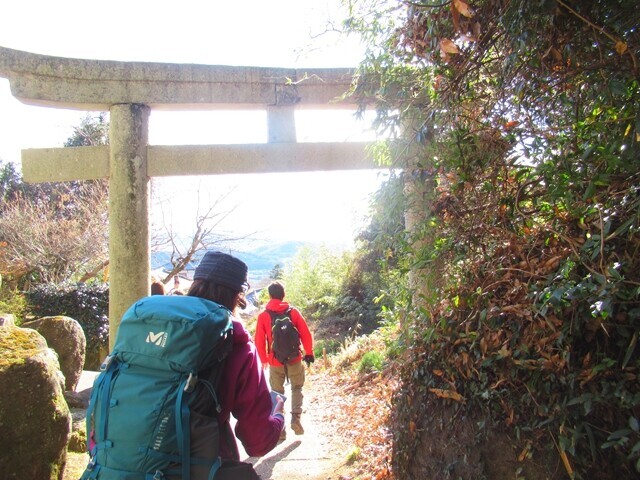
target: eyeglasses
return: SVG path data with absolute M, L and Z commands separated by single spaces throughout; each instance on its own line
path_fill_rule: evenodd
M 241 289 L 242 289 L 242 293 L 247 293 L 250 288 L 250 284 L 247 282 L 246 282 L 242 284 Z

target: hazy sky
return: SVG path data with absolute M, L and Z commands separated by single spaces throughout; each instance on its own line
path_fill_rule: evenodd
M 158 0 L 113 0 L 96 3 L 83 0 L 22 0 L 3 7 L 0 17 L 0 46 L 42 54 L 77 58 L 278 67 L 356 67 L 363 50 L 357 40 L 327 32 L 343 18 L 337 0 L 249 0 L 234 2 L 185 0 L 181 2 Z M 217 193 L 233 191 L 225 208 L 236 207 L 234 214 L 223 227 L 231 232 L 242 233 L 259 232 L 259 238 L 348 242 L 361 224 L 369 194 L 377 188 L 380 180 L 375 172 L 324 173 L 236 176 L 165 179 L 160 183 L 163 191 L 175 191 L 173 218 L 188 223 L 196 212 L 188 206 L 198 202 L 194 192 L 205 192 L 209 198 L 218 198 Z M 266 141 L 266 115 L 262 112 L 151 112 L 149 144 L 261 143 Z M 25 106 L 11 96 L 7 79 L 0 79 L 0 160 L 19 162 L 21 148 L 60 147 L 87 112 Z M 346 141 L 372 138 L 364 123 L 355 123 L 349 111 L 333 116 L 303 112 L 296 115 L 298 141 Z M 271 213 L 270 204 L 281 205 L 281 215 Z

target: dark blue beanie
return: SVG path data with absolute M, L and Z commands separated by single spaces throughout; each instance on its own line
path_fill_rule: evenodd
M 202 279 L 210 281 L 217 284 L 223 285 L 241 292 L 243 286 L 247 281 L 248 267 L 244 262 L 233 256 L 222 252 L 207 252 L 202 259 L 198 266 L 196 267 L 193 279 L 195 280 Z

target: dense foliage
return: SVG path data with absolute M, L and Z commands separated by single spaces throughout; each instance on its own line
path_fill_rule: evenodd
M 286 300 L 300 309 L 308 320 L 317 322 L 321 330 L 339 332 L 338 341 L 343 341 L 345 332 L 352 336 L 362 333 L 368 333 L 376 329 L 379 324 L 380 305 L 376 304 L 376 297 L 379 293 L 379 280 L 374 279 L 380 270 L 377 265 L 367 265 L 368 260 L 362 251 L 354 252 L 333 253 L 326 247 L 314 248 L 304 247 L 296 256 L 283 274 L 283 281 L 286 287 Z M 331 322 L 340 322 L 332 328 Z
M 370 48 L 353 90 L 365 106 L 375 102 L 380 129 L 394 131 L 403 126 L 404 137 L 391 161 L 404 169 L 409 214 L 414 211 L 408 234 L 395 237 L 404 248 L 395 272 L 417 274 L 413 282 L 399 282 L 395 315 L 402 320 L 408 356 L 398 401 L 398 410 L 394 461 L 398 478 L 412 478 L 411 461 L 417 442 L 415 423 L 426 398 L 440 398 L 469 410 L 480 410 L 519 440 L 522 458 L 534 458 L 537 448 L 550 444 L 570 478 L 628 478 L 640 472 L 640 353 L 636 345 L 640 328 L 639 274 L 640 68 L 640 14 L 633 2 L 611 0 L 588 2 L 551 0 L 410 2 L 354 1 L 349 27 L 363 33 Z
M 31 289 L 25 293 L 30 316 L 37 318 L 48 316 L 63 315 L 75 319 L 82 326 L 87 342 L 87 353 L 86 368 L 95 370 L 99 365 L 99 353 L 101 348 L 106 349 L 108 345 L 109 326 L 108 311 L 108 299 L 109 291 L 107 285 L 67 284 L 63 285 L 41 284 Z

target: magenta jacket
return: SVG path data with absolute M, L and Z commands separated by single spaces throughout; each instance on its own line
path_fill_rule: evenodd
M 221 432 L 220 447 L 220 454 L 223 459 L 238 459 L 239 452 L 229 426 L 230 413 L 237 420 L 235 427 L 235 435 L 250 456 L 263 456 L 275 447 L 285 422 L 281 416 L 271 416 L 272 403 L 270 393 L 254 343 L 250 339 L 248 332 L 239 321 L 233 320 L 233 349 L 227 357 L 218 388 L 219 401 L 222 409 L 218 416 L 219 424 L 225 426 Z

